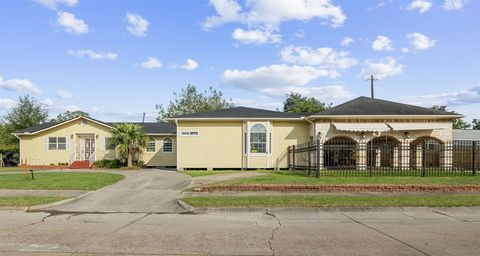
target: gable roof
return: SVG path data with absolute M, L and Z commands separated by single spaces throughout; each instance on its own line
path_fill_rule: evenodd
M 352 100 L 329 109 L 319 113 L 314 114 L 313 116 L 334 116 L 338 115 L 355 116 L 366 116 L 371 115 L 375 116 L 380 115 L 403 115 L 414 116 L 418 115 L 437 116 L 460 117 L 461 115 L 455 113 L 436 110 L 428 108 L 395 102 L 378 99 L 374 99 L 367 97 L 359 97 Z
M 58 126 L 67 123 L 80 119 L 85 119 L 99 124 L 107 127 L 113 129 L 115 124 L 125 123 L 123 122 L 104 122 L 88 117 L 81 116 L 62 122 L 48 122 L 36 125 L 16 132 L 13 134 L 20 135 L 26 135 L 35 134 Z M 168 123 L 150 122 L 146 123 L 142 123 L 138 122 L 139 123 L 133 123 L 142 126 L 146 134 L 176 134 L 176 126 L 172 124 Z
M 275 111 L 260 109 L 244 107 L 234 107 L 230 108 L 218 110 L 203 112 L 188 114 L 167 118 L 167 120 L 184 119 L 301 119 L 304 114 L 300 113 L 292 113 Z

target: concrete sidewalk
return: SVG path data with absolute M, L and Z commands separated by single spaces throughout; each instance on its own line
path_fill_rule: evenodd
M 16 190 L 4 189 L 0 189 L 0 197 L 22 196 L 49 196 L 70 197 L 77 197 L 84 194 L 85 194 L 91 191 L 79 190 Z

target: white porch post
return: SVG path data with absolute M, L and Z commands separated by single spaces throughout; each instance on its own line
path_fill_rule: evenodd
M 318 165 L 319 170 L 323 170 L 324 168 L 324 142 L 321 140 L 317 140 L 318 142 L 318 160 Z
M 450 141 L 446 141 L 448 142 L 445 142 L 442 149 L 441 148 L 440 157 L 440 165 L 443 169 L 447 170 L 451 170 L 452 169 L 453 161 L 453 143 Z
M 367 168 L 367 145 L 364 140 L 361 140 L 358 144 L 358 148 L 357 153 L 358 151 L 356 166 L 358 170 L 366 170 Z
M 381 167 L 381 148 L 377 148 L 376 150 L 375 148 L 375 167 Z
M 399 150 L 397 145 L 395 148 L 394 146 L 393 153 L 393 167 L 396 168 L 399 166 Z
M 401 158 L 400 156 L 401 161 L 400 165 L 402 170 L 408 170 L 410 167 L 410 144 L 412 140 L 408 139 L 406 139 L 402 141 L 402 146 L 401 144 L 402 149 Z
M 416 157 L 415 155 L 416 160 L 415 165 L 416 169 L 422 169 L 423 163 L 423 157 L 422 159 L 423 153 L 423 148 L 421 143 L 417 145 L 416 146 Z

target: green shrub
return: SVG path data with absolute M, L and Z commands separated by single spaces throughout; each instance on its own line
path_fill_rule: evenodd
M 140 167 L 141 168 L 145 167 L 145 164 L 143 160 L 137 160 L 139 161 L 135 161 L 134 164 L 136 167 Z
M 96 167 L 101 168 L 114 169 L 121 168 L 125 166 L 124 162 L 123 164 L 119 159 L 111 159 L 113 160 L 107 159 L 104 159 L 96 161 L 95 160 L 94 164 Z

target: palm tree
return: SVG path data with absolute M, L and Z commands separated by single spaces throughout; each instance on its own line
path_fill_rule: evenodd
M 133 167 L 132 161 L 135 154 L 142 152 L 143 148 L 145 148 L 147 144 L 147 136 L 140 125 L 134 124 L 123 123 L 115 125 L 115 128 L 112 132 L 112 144 L 115 145 L 119 153 L 122 158 L 127 159 L 127 165 L 129 168 Z

